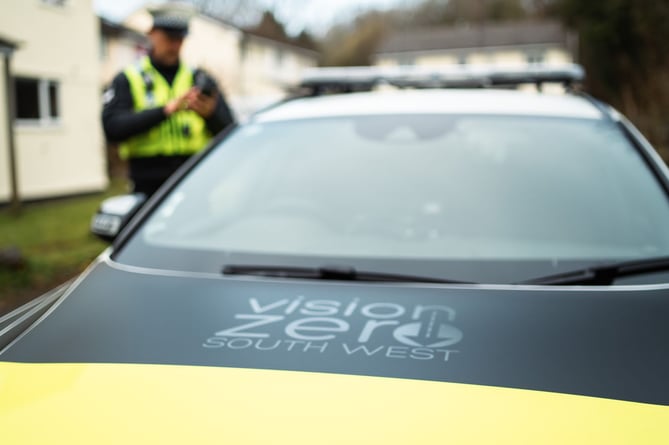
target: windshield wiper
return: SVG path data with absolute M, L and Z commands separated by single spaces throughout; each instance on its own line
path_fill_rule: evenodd
M 521 282 L 516 284 L 566 285 L 611 285 L 617 278 L 665 271 L 669 271 L 669 257 L 660 257 L 647 259 L 626 261 L 598 266 L 593 266 L 568 272 L 541 277 Z
M 237 265 L 233 264 L 224 266 L 222 273 L 226 275 L 248 275 L 268 277 L 347 281 L 382 282 L 430 283 L 455 284 L 475 284 L 475 283 L 430 277 L 401 274 L 358 270 L 352 267 L 340 266 L 305 267 L 265 265 Z

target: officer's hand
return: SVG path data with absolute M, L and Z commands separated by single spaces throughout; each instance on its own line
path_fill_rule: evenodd
M 217 102 L 217 96 L 209 96 L 202 94 L 198 88 L 194 87 L 190 91 L 187 96 L 187 108 L 194 111 L 204 119 L 211 117 L 215 110 Z
M 184 109 L 188 107 L 188 99 L 190 91 L 183 95 L 178 98 L 172 100 L 165 105 L 164 110 L 166 116 L 169 116 L 178 111 Z

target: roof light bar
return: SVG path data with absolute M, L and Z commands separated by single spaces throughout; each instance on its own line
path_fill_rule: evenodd
M 562 83 L 568 85 L 583 81 L 585 74 L 583 68 L 576 64 L 558 65 L 506 66 L 478 65 L 459 65 L 435 67 L 418 66 L 368 67 L 347 67 L 313 68 L 304 71 L 300 87 L 315 90 L 326 90 L 330 89 L 355 91 L 372 89 L 376 86 L 386 84 L 402 88 L 446 88 L 469 87 L 510 86 L 524 84 Z

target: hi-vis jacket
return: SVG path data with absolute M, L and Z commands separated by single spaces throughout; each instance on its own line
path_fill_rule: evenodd
M 207 129 L 205 120 L 195 112 L 191 110 L 174 113 L 161 123 L 147 132 L 133 137 L 121 144 L 120 153 L 122 159 L 158 156 L 191 155 L 202 149 L 212 136 Z M 147 109 L 166 105 L 169 101 L 186 93 L 194 84 L 194 71 L 181 63 L 171 87 L 152 65 L 147 55 L 138 64 L 127 68 L 124 73 L 129 83 L 135 111 L 139 112 Z

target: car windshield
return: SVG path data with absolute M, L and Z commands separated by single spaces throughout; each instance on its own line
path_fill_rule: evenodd
M 223 265 L 232 262 L 318 266 L 333 264 L 425 274 L 481 282 L 510 282 L 575 264 L 669 255 L 669 207 L 665 191 L 615 123 L 606 120 L 547 117 L 433 114 L 358 116 L 250 123 L 237 129 L 219 145 L 175 188 L 116 257 L 119 261 L 143 266 L 194 271 L 220 271 Z

